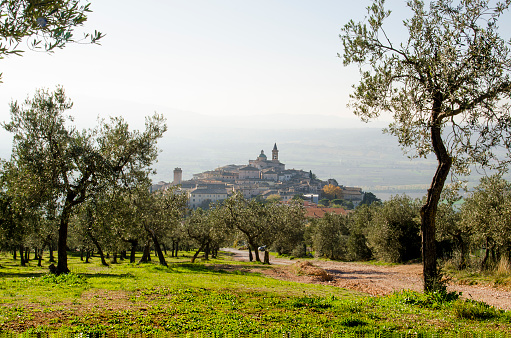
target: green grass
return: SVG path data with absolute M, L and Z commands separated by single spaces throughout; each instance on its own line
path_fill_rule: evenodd
M 31 333 L 140 334 L 182 334 L 197 333 L 224 335 L 239 335 L 297 333 L 314 336 L 343 333 L 352 334 L 381 334 L 450 333 L 454 332 L 485 334 L 511 332 L 511 315 L 481 303 L 424 295 L 406 290 L 386 297 L 373 297 L 327 285 L 294 283 L 269 278 L 260 273 L 248 271 L 272 268 L 254 263 L 234 262 L 222 255 L 219 259 L 191 264 L 188 257 L 168 258 L 169 269 L 155 264 L 136 265 L 124 263 L 103 267 L 99 265 L 99 259 L 95 257 L 89 265 L 71 255 L 69 264 L 72 274 L 57 277 L 46 274 L 48 268 L 38 268 L 33 262 L 27 267 L 20 267 L 8 256 L 0 256 L 0 334 L 17 333 Z

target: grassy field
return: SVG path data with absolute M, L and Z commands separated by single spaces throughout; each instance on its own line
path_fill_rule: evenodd
M 0 334 L 21 333 L 27 335 L 39 333 L 62 334 L 80 333 L 85 334 L 145 335 L 156 334 L 172 335 L 197 334 L 220 336 L 244 336 L 287 333 L 293 336 L 335 336 L 340 334 L 403 335 L 446 333 L 457 333 L 495 335 L 511 333 L 511 313 L 495 309 L 478 302 L 457 300 L 445 301 L 436 296 L 425 296 L 408 290 L 385 297 L 374 297 L 329 286 L 287 282 L 265 277 L 260 271 L 271 268 L 253 263 L 233 262 L 225 254 L 215 260 L 190 264 L 189 257 L 168 258 L 169 269 L 154 264 L 136 265 L 124 263 L 103 267 L 99 265 L 99 258 L 94 258 L 90 264 L 84 264 L 78 257 L 70 256 L 71 274 L 57 277 L 47 274 L 47 267 L 39 268 L 33 260 L 28 267 L 21 267 L 9 256 L 3 254 L 0 258 Z

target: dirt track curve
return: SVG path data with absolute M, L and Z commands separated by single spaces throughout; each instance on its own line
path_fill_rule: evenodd
M 378 266 L 358 263 L 312 260 L 312 264 L 325 270 L 334 278 L 328 282 L 322 282 L 306 276 L 297 276 L 285 267 L 291 265 L 299 261 L 277 258 L 272 258 L 270 262 L 274 269 L 268 269 L 262 272 L 272 277 L 281 279 L 307 283 L 319 283 L 341 287 L 367 293 L 373 295 L 385 295 L 395 291 L 408 289 L 418 291 L 422 291 L 422 264 L 412 264 L 392 266 Z M 488 286 L 474 286 L 454 284 L 450 284 L 447 290 L 462 292 L 462 297 L 482 301 L 490 305 L 506 310 L 511 310 L 511 292 Z M 248 261 L 248 251 L 227 248 L 221 250 L 232 253 L 233 260 Z

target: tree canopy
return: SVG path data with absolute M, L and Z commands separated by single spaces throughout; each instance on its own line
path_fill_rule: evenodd
M 63 47 L 67 44 L 75 42 L 84 43 L 97 43 L 105 35 L 100 32 L 86 33 L 81 37 L 75 37 L 75 29 L 85 23 L 90 12 L 90 3 L 79 0 L 60 0 L 56 1 L 34 0 L 1 0 L 0 5 L 0 59 L 8 55 L 21 55 L 24 51 L 20 45 L 26 38 L 29 49 L 50 52 Z
M 77 206 L 109 187 L 117 185 L 136 186 L 142 182 L 147 182 L 151 164 L 156 160 L 158 150 L 156 144 L 167 128 L 163 117 L 157 114 L 146 119 L 146 128 L 145 132 L 131 131 L 127 123 L 121 118 L 113 118 L 108 122 L 102 121 L 97 129 L 78 131 L 69 124 L 70 118 L 64 113 L 73 106 L 66 96 L 63 89 L 59 87 L 53 93 L 46 90 L 38 90 L 32 99 L 27 99 L 24 103 L 12 102 L 11 107 L 11 121 L 2 126 L 14 135 L 13 147 L 11 159 L 5 166 L 7 170 L 1 174 L 7 178 L 8 192 L 15 210 L 19 213 L 27 210 L 44 208 L 55 212 L 59 221 L 58 273 L 67 273 L 67 257 L 66 248 L 68 224 L 73 211 Z
M 383 25 L 392 13 L 384 8 L 384 0 L 374 0 L 368 11 L 368 17 L 363 23 L 351 21 L 343 27 L 341 38 L 345 49 L 341 55 L 344 65 L 358 64 L 361 76 L 359 84 L 355 85 L 350 104 L 356 114 L 366 121 L 376 118 L 383 113 L 390 113 L 394 119 L 386 131 L 398 137 L 399 143 L 415 157 L 425 157 L 434 153 L 439 163 L 421 213 L 422 244 L 425 290 L 433 290 L 440 280 L 436 265 L 435 242 L 435 216 L 442 189 L 451 170 L 457 174 L 469 174 L 470 165 L 476 164 L 484 168 L 505 169 L 511 158 L 508 151 L 511 144 L 511 119 L 509 112 L 511 58 L 508 42 L 500 36 L 497 23 L 510 5 L 511 1 L 498 2 L 492 8 L 490 0 L 470 1 L 436 0 L 430 2 L 429 11 L 422 0 L 409 0 L 406 5 L 412 10 L 412 18 L 402 21 L 407 38 L 402 41 L 391 41 Z M 505 149 L 507 156 L 499 157 L 497 148 Z

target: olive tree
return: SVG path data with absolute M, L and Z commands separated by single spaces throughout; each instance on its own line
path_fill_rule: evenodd
M 405 195 L 396 195 L 381 205 L 372 210 L 371 226 L 368 230 L 367 240 L 372 252 L 376 258 L 384 261 L 398 263 L 420 258 L 420 229 L 418 219 L 419 211 L 418 202 Z
M 178 192 L 177 187 L 173 187 L 163 190 L 159 190 L 151 193 L 148 186 L 141 186 L 133 197 L 133 202 L 135 209 L 137 222 L 141 225 L 142 229 L 152 241 L 161 265 L 167 266 L 161 247 L 160 243 L 164 241 L 174 228 L 176 228 L 184 215 L 188 199 L 186 195 Z
M 306 246 L 304 236 L 306 223 L 305 210 L 302 203 L 298 201 L 293 201 L 290 203 L 274 203 L 265 205 L 267 211 L 267 225 L 272 227 L 273 231 L 266 233 L 270 236 L 264 241 L 267 246 L 271 245 L 271 248 L 275 250 L 278 254 L 288 254 L 298 257 L 302 257 L 306 255 Z
M 85 33 L 79 37 L 74 36 L 76 28 L 83 25 L 87 19 L 87 15 L 91 12 L 90 3 L 79 0 L 61 0 L 57 1 L 35 0 L 1 0 L 0 5 L 0 59 L 9 55 L 20 55 L 24 52 L 22 44 L 26 39 L 28 47 L 33 50 L 41 50 L 49 52 L 62 48 L 68 43 L 78 42 L 97 43 L 103 36 L 101 32 Z
M 348 219 L 345 215 L 339 215 L 332 213 L 326 213 L 324 217 L 315 221 L 312 239 L 314 248 L 317 256 L 336 260 L 345 259 L 347 254 L 346 246 L 349 234 Z
M 368 11 L 366 21 L 357 23 L 352 20 L 343 27 L 341 37 L 344 48 L 342 55 L 344 65 L 358 64 L 362 80 L 354 87 L 350 105 L 356 114 L 366 122 L 387 112 L 393 116 L 393 121 L 386 131 L 396 136 L 402 147 L 416 157 L 426 157 L 431 154 L 435 155 L 438 165 L 421 211 L 422 250 L 424 286 L 425 291 L 432 291 L 439 287 L 440 275 L 438 270 L 435 243 L 435 218 L 441 193 L 450 172 L 457 174 L 467 174 L 472 163 L 483 167 L 498 169 L 504 168 L 510 158 L 500 158 L 494 148 L 502 147 L 507 150 L 511 144 L 510 132 L 511 120 L 509 113 L 511 59 L 508 42 L 500 36 L 497 23 L 510 5 L 511 0 L 496 3 L 492 8 L 489 0 L 468 1 L 440 0 L 430 1 L 428 10 L 422 0 L 411 0 L 406 3 L 411 12 L 411 18 L 402 21 L 405 39 L 401 41 L 392 41 L 386 31 L 385 23 L 391 12 L 384 7 L 384 0 L 374 0 Z
M 252 260 L 252 250 L 254 251 L 256 261 L 261 262 L 259 255 L 259 246 L 266 245 L 265 241 L 271 232 L 271 228 L 266 222 L 267 211 L 262 204 L 253 199 L 251 201 L 244 198 L 242 193 L 237 192 L 224 201 L 222 217 L 227 227 L 238 231 L 243 234 L 248 244 L 249 250 L 250 260 Z
M 69 221 L 76 207 L 107 187 L 116 184 L 133 184 L 133 177 L 145 177 L 152 171 L 150 166 L 156 158 L 158 151 L 156 143 L 166 130 L 166 125 L 163 117 L 156 114 L 152 117 L 146 118 L 146 129 L 142 132 L 130 130 L 128 124 L 121 118 L 111 118 L 110 122 L 101 122 L 98 128 L 80 132 L 69 124 L 71 118 L 64 114 L 73 105 L 67 98 L 62 88 L 58 87 L 53 93 L 46 90 L 38 90 L 32 99 L 28 98 L 24 103 L 11 102 L 11 122 L 2 124 L 5 129 L 14 134 L 12 153 L 10 163 L 23 176 L 19 179 L 11 181 L 11 197 L 35 207 L 55 203 L 58 222 L 58 258 L 57 273 L 67 273 L 67 242 Z
M 509 260 L 511 256 L 511 183 L 505 180 L 497 174 L 490 177 L 483 177 L 480 183 L 462 205 L 460 226 L 474 229 L 472 239 L 474 242 L 479 244 L 477 249 L 484 248 L 485 252 L 481 262 L 481 269 L 486 270 L 496 263 L 503 256 Z

